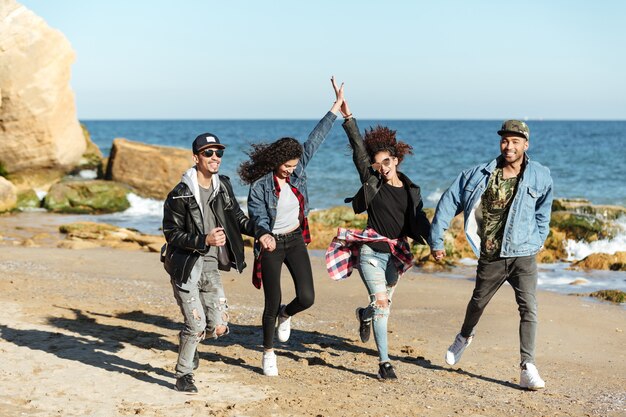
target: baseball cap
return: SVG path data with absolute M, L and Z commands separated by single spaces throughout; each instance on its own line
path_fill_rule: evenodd
M 226 147 L 222 144 L 217 136 L 211 133 L 203 133 L 195 138 L 192 145 L 192 150 L 194 154 L 198 154 L 202 150 L 208 147 L 213 147 L 223 149 Z
M 498 135 L 502 136 L 505 134 L 510 134 L 523 137 L 528 141 L 530 135 L 528 126 L 525 122 L 517 120 L 508 120 L 503 122 L 500 130 L 497 131 Z

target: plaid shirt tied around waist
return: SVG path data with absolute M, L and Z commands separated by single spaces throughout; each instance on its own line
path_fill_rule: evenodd
M 325 253 L 326 267 L 331 279 L 338 281 L 346 278 L 350 276 L 359 259 L 359 251 L 362 244 L 369 242 L 387 242 L 391 250 L 392 258 L 400 276 L 402 275 L 413 266 L 413 257 L 406 237 L 399 239 L 390 239 L 379 234 L 373 228 L 367 228 L 362 231 L 353 230 L 339 227 L 337 235 L 333 239 Z
M 304 214 L 305 199 L 302 193 L 294 186 L 289 182 L 289 178 L 286 179 L 287 183 L 296 197 L 299 203 L 299 213 L 300 229 L 301 229 L 304 242 L 307 246 L 311 241 L 311 237 L 307 218 Z M 257 289 L 262 289 L 262 274 L 261 259 L 264 251 L 261 247 L 257 255 L 254 260 L 252 282 Z M 276 176 L 274 174 L 273 179 L 274 179 L 275 193 L 277 197 L 280 195 L 281 188 Z M 260 245 L 259 241 L 255 241 L 255 245 Z

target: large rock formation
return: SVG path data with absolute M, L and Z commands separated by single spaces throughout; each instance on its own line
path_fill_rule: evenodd
M 193 166 L 192 154 L 191 149 L 187 150 L 171 147 L 150 145 L 119 138 L 113 141 L 105 178 L 130 185 L 140 196 L 164 199 L 168 193 L 180 180 L 182 175 L 189 167 Z
M 78 163 L 86 148 L 86 141 L 76 116 L 74 95 L 70 87 L 70 68 L 75 56 L 68 41 L 62 33 L 49 27 L 44 20 L 14 0 L 0 0 L 0 93 L 1 97 L 0 114 L 0 168 L 7 174 L 22 173 L 30 171 L 39 172 L 43 169 L 66 171 Z

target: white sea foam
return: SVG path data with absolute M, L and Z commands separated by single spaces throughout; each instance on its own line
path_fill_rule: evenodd
M 86 179 L 96 179 L 98 175 L 96 170 L 82 170 L 78 172 L 78 176 L 81 178 Z
M 47 191 L 41 190 L 37 190 L 36 188 L 35 192 L 40 201 L 44 199 L 47 194 Z
M 613 239 L 600 240 L 592 242 L 576 241 L 570 239 L 566 241 L 565 246 L 568 256 L 567 260 L 571 262 L 582 259 L 593 253 L 600 253 L 613 254 L 619 251 L 626 251 L 626 217 L 621 217 L 613 223 L 619 228 L 619 231 Z
M 434 204 L 435 205 L 438 203 L 444 191 L 439 188 L 437 188 L 434 192 L 430 193 L 426 198 L 426 200 Z
M 157 200 L 148 198 L 144 198 L 137 195 L 133 193 L 129 193 L 127 197 L 131 205 L 132 206 L 122 213 L 129 216 L 156 216 L 161 218 L 163 214 L 163 205 L 165 203 L 161 200 Z

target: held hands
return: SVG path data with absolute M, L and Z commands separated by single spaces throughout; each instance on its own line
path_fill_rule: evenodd
M 226 242 L 226 238 L 223 227 L 216 227 L 209 232 L 206 236 L 205 241 L 206 245 L 213 246 L 224 246 Z
M 431 250 L 431 253 L 435 260 L 437 261 L 441 261 L 446 256 L 446 252 L 445 249 L 443 250 Z
M 346 100 L 345 100 L 343 88 L 344 88 L 344 82 L 338 88 L 335 80 L 333 75 L 331 78 L 331 82 L 336 95 L 336 101 L 331 110 L 336 114 L 338 108 L 340 110 L 344 118 L 348 119 L 348 118 L 352 117 L 352 113 L 350 111 Z
M 272 252 L 276 247 L 276 242 L 274 238 L 271 234 L 264 234 L 259 238 L 259 242 L 264 251 L 265 250 Z

